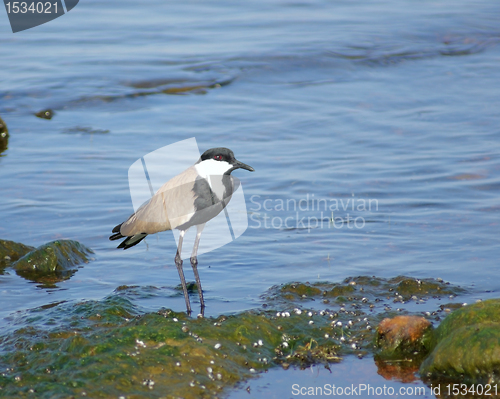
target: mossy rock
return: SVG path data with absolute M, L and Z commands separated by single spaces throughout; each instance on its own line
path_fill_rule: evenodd
M 429 356 L 422 364 L 419 372 L 423 377 L 431 380 L 442 379 L 473 383 L 485 383 L 498 382 L 500 378 L 500 299 L 492 299 L 459 309 L 447 317 L 436 330 L 435 336 L 437 345 Z
M 29 246 L 19 243 L 13 241 L 5 240 L 0 240 L 0 270 L 10 265 L 11 263 L 16 261 L 23 256 L 34 249 L 34 247 Z
M 408 358 L 412 359 L 417 357 L 421 359 L 432 349 L 433 339 L 433 328 L 431 323 L 423 317 L 405 315 L 383 320 L 377 328 L 377 334 L 375 338 L 375 345 L 379 348 L 378 357 L 385 359 L 398 359 L 403 360 Z
M 264 298 L 270 300 L 294 302 L 299 302 L 321 299 L 327 304 L 332 300 L 337 303 L 377 302 L 393 298 L 397 302 L 405 302 L 413 298 L 422 299 L 433 297 L 455 296 L 467 291 L 463 289 L 434 279 L 416 279 L 411 277 L 401 276 L 390 279 L 379 278 L 374 276 L 359 276 L 346 278 L 342 283 L 331 283 L 325 282 L 307 283 L 294 282 L 270 288 L 270 295 Z
M 12 265 L 18 275 L 33 281 L 42 282 L 47 282 L 43 279 L 49 278 L 49 282 L 53 282 L 51 278 L 55 276 L 57 281 L 71 275 L 77 268 L 77 266 L 83 263 L 88 263 L 89 259 L 88 257 L 93 251 L 77 241 L 69 240 L 58 240 L 50 242 L 30 251 L 15 262 Z
M 455 311 L 446 317 L 436 330 L 436 339 L 439 341 L 462 327 L 478 324 L 493 322 L 500 323 L 500 299 L 492 299 L 465 306 Z
M 34 390 L 37 398 L 83 396 L 98 398 L 120 397 L 143 398 L 177 397 L 190 398 L 217 397 L 226 389 L 272 367 L 285 363 L 305 367 L 315 363 L 327 364 L 340 361 L 336 341 L 325 337 L 325 329 L 331 333 L 328 316 L 310 325 L 310 317 L 305 314 L 276 319 L 274 312 L 249 311 L 234 315 L 192 319 L 185 314 L 163 309 L 157 313 L 141 314 L 131 302 L 122 296 L 127 289 L 121 288 L 119 292 L 103 300 L 72 304 L 63 303 L 50 309 L 34 311 L 39 316 L 44 311 L 44 320 L 57 319 L 59 325 L 49 332 L 36 327 L 22 328 L 7 336 L 0 337 L 1 348 L 0 367 L 7 372 L 0 376 L 2 397 L 16 398 L 31 397 L 30 390 Z
M 8 130 L 6 125 L 2 118 L 0 118 L 0 153 L 7 149 L 9 136 Z
M 10 329 L 0 334 L 0 376 L 1 396 L 7 398 L 57 398 L 77 397 L 106 398 L 123 396 L 129 398 L 161 398 L 166 397 L 201 398 L 224 397 L 235 386 L 273 367 L 294 367 L 305 368 L 315 364 L 328 368 L 345 356 L 354 355 L 361 358 L 373 353 L 374 328 L 383 318 L 395 316 L 398 312 L 386 308 L 392 302 L 398 282 L 369 277 L 354 277 L 339 283 L 292 283 L 274 287 L 265 294 L 262 308 L 208 318 L 194 318 L 165 308 L 155 313 L 145 313 L 133 302 L 140 295 L 151 296 L 151 287 L 120 286 L 108 297 L 100 301 L 62 302 L 28 310 L 17 317 L 16 331 Z M 345 289 L 345 303 L 330 303 L 326 294 L 336 288 Z M 387 368 L 384 375 L 393 375 L 394 371 Z M 405 379 L 412 373 L 405 367 Z
M 420 373 L 423 377 L 431 379 L 443 379 L 472 383 L 491 383 L 500 381 L 500 323 L 484 323 L 462 327 L 441 340 L 429 357 L 421 364 Z
M 432 296 L 455 295 L 465 292 L 465 290 L 455 286 L 453 287 L 440 281 L 432 279 L 420 279 L 410 278 L 403 276 L 399 276 L 389 280 L 390 283 L 397 285 L 397 292 L 406 299 L 412 296 Z
M 318 296 L 322 294 L 322 290 L 307 283 L 306 284 L 295 282 L 284 285 L 281 289 L 282 294 L 286 297 L 291 299 L 294 298 L 302 298 L 313 297 Z M 288 293 L 293 295 L 287 295 Z

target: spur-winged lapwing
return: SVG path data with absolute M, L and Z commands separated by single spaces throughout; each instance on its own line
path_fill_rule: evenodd
M 155 194 L 124 222 L 113 228 L 110 240 L 126 239 L 117 248 L 127 249 L 139 243 L 148 235 L 168 230 L 178 229 L 180 232 L 175 262 L 181 281 L 188 313 L 191 309 L 181 258 L 183 237 L 190 227 L 196 226 L 197 232 L 190 261 L 193 269 L 200 298 L 202 314 L 205 306 L 199 275 L 197 269 L 197 252 L 201 234 L 206 222 L 218 215 L 226 206 L 230 200 L 233 193 L 237 187 L 235 179 L 231 176 L 231 172 L 239 168 L 254 171 L 252 167 L 236 160 L 232 151 L 226 148 L 213 148 L 204 152 L 197 163 L 171 179 L 162 186 Z

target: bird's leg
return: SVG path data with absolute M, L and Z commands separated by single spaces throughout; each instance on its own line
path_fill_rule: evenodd
M 192 255 L 190 259 L 191 263 L 194 273 L 199 294 L 201 307 L 201 312 L 203 316 L 205 306 L 201 284 L 197 268 L 198 263 L 197 258 L 197 254 L 200 238 L 205 224 L 201 224 L 197 226 L 197 233 L 193 249 Z
M 177 267 L 182 286 L 186 304 L 187 309 L 187 313 L 190 314 L 192 310 L 191 309 L 186 283 L 184 275 L 182 266 L 183 262 L 181 257 L 182 249 L 182 244 L 185 231 L 180 230 L 179 241 L 176 255 L 175 260 L 176 267 Z

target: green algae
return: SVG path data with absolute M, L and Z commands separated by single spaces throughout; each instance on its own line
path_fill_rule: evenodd
M 383 318 L 398 313 L 387 306 L 395 299 L 394 291 L 400 282 L 375 278 L 355 277 L 338 284 L 326 283 L 294 283 L 273 287 L 265 294 L 262 308 L 229 315 L 206 318 L 191 318 L 185 314 L 163 309 L 155 313 L 143 313 L 129 298 L 136 298 L 138 288 L 122 286 L 105 300 L 76 303 L 60 303 L 28 311 L 20 329 L 0 337 L 0 369 L 5 370 L 0 376 L 1 397 L 14 398 L 32 397 L 43 398 L 64 398 L 83 395 L 94 398 L 118 397 L 139 398 L 181 397 L 186 398 L 221 397 L 238 384 L 272 367 L 287 368 L 291 365 L 302 368 L 317 363 L 328 368 L 348 355 L 364 356 L 373 352 L 374 326 Z M 348 302 L 329 304 L 329 293 L 336 289 Z M 443 291 L 454 289 L 443 284 Z M 309 305 L 321 305 L 319 309 Z
M 74 272 L 76 266 L 82 263 L 88 263 L 89 259 L 88 256 L 94 252 L 77 241 L 69 240 L 59 240 L 50 242 L 36 248 L 12 241 L 4 240 L 0 240 L 0 270 L 9 267 L 13 267 L 19 275 L 34 281 L 40 281 L 43 277 L 52 276 L 64 278 Z
M 447 316 L 436 330 L 436 339 L 439 340 L 449 335 L 460 328 L 476 324 L 488 323 L 493 322 L 500 323 L 500 299 L 489 299 L 491 300 L 482 301 L 468 306 L 462 307 Z
M 13 267 L 18 271 L 46 273 L 52 273 L 58 271 L 65 271 L 83 262 L 88 262 L 87 256 L 94 252 L 77 241 L 69 240 L 57 240 L 45 244 L 29 252 L 14 263 Z
M 77 241 L 69 240 L 57 240 L 45 244 L 32 250 L 11 264 L 18 275 L 29 280 L 46 284 L 50 284 L 70 278 L 75 272 L 80 264 L 89 262 L 88 256 L 94 252 Z
M 220 394 L 222 390 L 273 366 L 283 358 L 290 363 L 315 362 L 320 355 L 325 361 L 337 361 L 334 342 L 326 343 L 321 331 L 309 326 L 307 317 L 288 318 L 278 325 L 269 314 L 258 312 L 247 312 L 240 315 L 190 319 L 185 314 L 164 310 L 157 313 L 138 315 L 131 303 L 124 298 L 110 297 L 104 303 L 94 302 L 75 305 L 65 310 L 74 316 L 67 322 L 72 328 L 63 328 L 50 332 L 34 329 L 21 329 L 1 345 L 4 351 L 10 347 L 9 353 L 1 358 L 2 367 L 10 365 L 10 369 L 0 380 L 4 397 L 28 397 L 31 389 L 40 398 L 64 397 L 83 394 L 95 398 L 124 395 L 129 398 L 154 397 L 212 397 Z
M 420 370 L 420 374 L 432 380 L 441 379 L 472 383 L 492 383 L 500 381 L 500 323 L 482 323 L 463 327 L 443 339 L 437 346 L 431 354 L 423 363 Z
M 458 309 L 448 316 L 444 320 L 436 330 L 435 337 L 436 344 L 434 349 L 427 359 L 421 364 L 420 373 L 423 377 L 432 381 L 440 379 L 473 383 L 490 383 L 500 381 L 500 299 L 492 299 Z
M 464 293 L 466 290 L 432 279 L 417 279 L 409 277 L 401 276 L 390 279 L 362 276 L 345 279 L 342 283 L 329 283 L 317 282 L 312 284 L 296 282 L 286 284 L 279 287 L 273 287 L 270 291 L 270 295 L 265 296 L 266 300 L 279 300 L 283 299 L 297 303 L 320 299 L 329 304 L 332 300 L 337 303 L 361 300 L 362 303 L 373 303 L 388 299 L 395 303 L 404 303 L 410 301 L 422 300 L 433 297 L 454 296 Z
M 5 267 L 10 266 L 11 263 L 16 261 L 23 256 L 34 249 L 34 247 L 29 246 L 19 243 L 13 241 L 5 240 L 0 240 L 0 269 L 4 269 Z
M 451 288 L 445 283 L 440 282 L 436 280 L 428 279 L 421 280 L 415 279 L 410 279 L 403 276 L 399 276 L 389 281 L 393 283 L 397 283 L 397 289 L 400 295 L 408 297 L 415 295 L 429 295 L 433 296 L 438 295 L 454 295 L 465 292 L 458 287 Z

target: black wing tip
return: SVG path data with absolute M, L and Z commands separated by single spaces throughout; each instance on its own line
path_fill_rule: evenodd
M 142 233 L 137 235 L 132 236 L 128 236 L 125 240 L 118 245 L 117 249 L 121 249 L 123 248 L 125 250 L 136 245 L 142 241 L 147 235 L 146 233 Z M 141 235 L 143 234 L 143 236 L 141 237 L 137 237 Z
M 118 231 L 118 233 L 111 235 L 109 238 L 110 242 L 111 241 L 117 240 L 125 237 L 122 235 L 121 235 Z
M 120 229 L 123 223 L 122 223 L 118 225 L 113 228 L 112 233 L 119 233 L 120 231 Z

